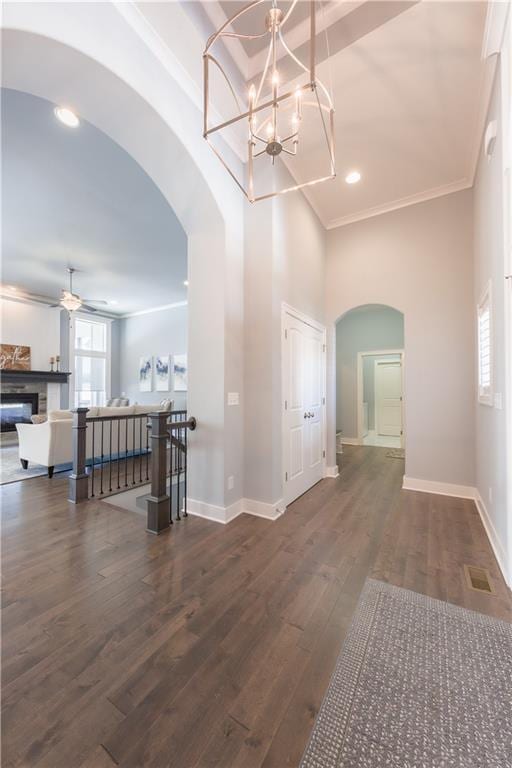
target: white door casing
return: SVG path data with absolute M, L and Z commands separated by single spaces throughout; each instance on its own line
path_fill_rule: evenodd
M 289 504 L 319 481 L 324 476 L 325 394 L 325 329 L 289 308 L 283 308 L 283 446 L 285 503 Z
M 400 436 L 402 432 L 402 369 L 401 361 L 375 361 L 375 427 L 377 435 Z

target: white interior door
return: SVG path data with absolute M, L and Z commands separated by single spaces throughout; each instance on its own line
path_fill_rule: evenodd
M 285 501 L 287 505 L 306 491 L 323 477 L 323 413 L 324 363 L 325 357 L 323 332 L 285 312 L 284 344 L 283 355 L 284 426 Z
M 387 436 L 401 436 L 402 432 L 402 364 L 400 359 L 396 361 L 375 361 L 375 402 L 376 430 L 377 434 Z

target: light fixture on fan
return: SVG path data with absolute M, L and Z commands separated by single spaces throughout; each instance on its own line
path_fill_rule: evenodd
M 109 303 L 105 300 L 83 299 L 77 294 L 73 293 L 73 275 L 76 270 L 72 267 L 68 267 L 67 270 L 69 274 L 69 290 L 62 289 L 61 293 L 61 297 L 58 301 L 58 303 L 50 306 L 63 306 L 71 315 L 71 313 L 80 309 L 90 312 L 95 312 L 98 310 L 90 304 L 106 305 Z
M 298 0 L 293 0 L 285 13 L 277 4 L 277 0 L 255 0 L 227 20 L 220 29 L 209 38 L 203 55 L 204 69 L 204 120 L 203 135 L 228 171 L 250 202 L 264 199 L 322 182 L 335 177 L 334 128 L 334 109 L 330 93 L 316 75 L 316 17 L 315 0 L 310 1 L 309 47 L 310 57 L 308 66 L 301 62 L 289 48 L 283 36 L 283 29 L 292 16 Z M 314 176 L 294 180 L 298 183 L 268 190 L 256 188 L 262 185 L 256 177 L 256 169 L 268 160 L 272 166 L 279 160 L 285 159 L 290 162 L 300 154 L 304 123 L 310 123 L 315 116 L 320 118 L 317 125 L 320 138 L 326 145 L 325 167 Z M 216 46 L 226 38 L 246 39 L 268 38 L 268 48 L 263 69 L 244 97 L 239 96 L 217 57 Z M 234 102 L 236 114 L 221 122 L 210 125 L 210 112 L 215 109 L 211 101 L 214 73 L 220 73 Z M 247 162 L 246 183 L 238 177 L 221 145 L 214 146 L 215 137 L 223 137 L 229 145 L 234 133 L 244 125 L 244 158 Z M 255 28 L 254 34 L 241 34 L 233 30 L 232 25 L 259 5 L 269 7 L 260 30 Z M 282 74 L 288 62 L 302 71 L 301 80 L 296 84 L 287 83 Z
M 78 311 L 82 305 L 82 301 L 78 295 L 73 293 L 72 286 L 72 279 L 75 269 L 71 267 L 68 267 L 69 279 L 69 291 L 62 289 L 60 303 L 68 312 Z

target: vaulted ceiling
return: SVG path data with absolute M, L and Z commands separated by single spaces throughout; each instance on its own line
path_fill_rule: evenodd
M 305 190 L 307 196 L 325 226 L 329 228 L 472 185 L 482 126 L 484 66 L 482 51 L 487 2 L 448 2 L 379 0 L 367 2 L 317 2 L 317 34 L 318 75 L 331 90 L 334 98 L 338 178 Z M 227 56 L 238 70 L 241 80 L 249 83 L 264 68 L 263 38 L 252 40 L 229 39 L 225 44 Z M 299 181 L 311 174 L 320 166 L 324 144 L 322 132 L 303 128 L 299 156 L 288 168 Z M 285 36 L 294 52 L 306 53 L 309 30 L 309 2 L 299 1 L 289 20 Z M 212 31 L 247 4 L 245 0 L 188 4 L 208 18 Z M 258 33 L 264 30 L 264 17 L 269 4 L 263 3 L 251 11 L 251 17 L 235 20 L 232 29 L 238 33 Z M 361 182 L 347 186 L 345 176 L 354 169 L 361 173 Z M 280 70 L 294 79 L 298 73 L 281 61 Z M 286 12 L 291 2 L 276 3 Z
M 32 95 L 2 88 L 2 282 L 18 289 L 15 296 L 26 291 L 48 297 L 59 298 L 61 289 L 68 287 L 67 266 L 77 268 L 73 288 L 82 298 L 109 302 L 98 308 L 112 314 L 140 311 L 186 300 L 187 290 L 183 283 L 187 276 L 187 239 L 181 224 L 158 188 L 131 156 L 97 128 L 82 119 L 78 128 L 65 127 L 54 115 L 54 104 Z

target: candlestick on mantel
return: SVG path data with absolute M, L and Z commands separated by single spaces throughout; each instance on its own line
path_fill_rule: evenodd
M 56 357 L 56 372 L 59 372 L 59 369 L 60 357 L 58 354 Z
M 54 367 L 55 359 L 52 355 L 52 357 L 50 357 L 50 367 L 51 365 L 50 371 L 53 372 L 54 372 Z

